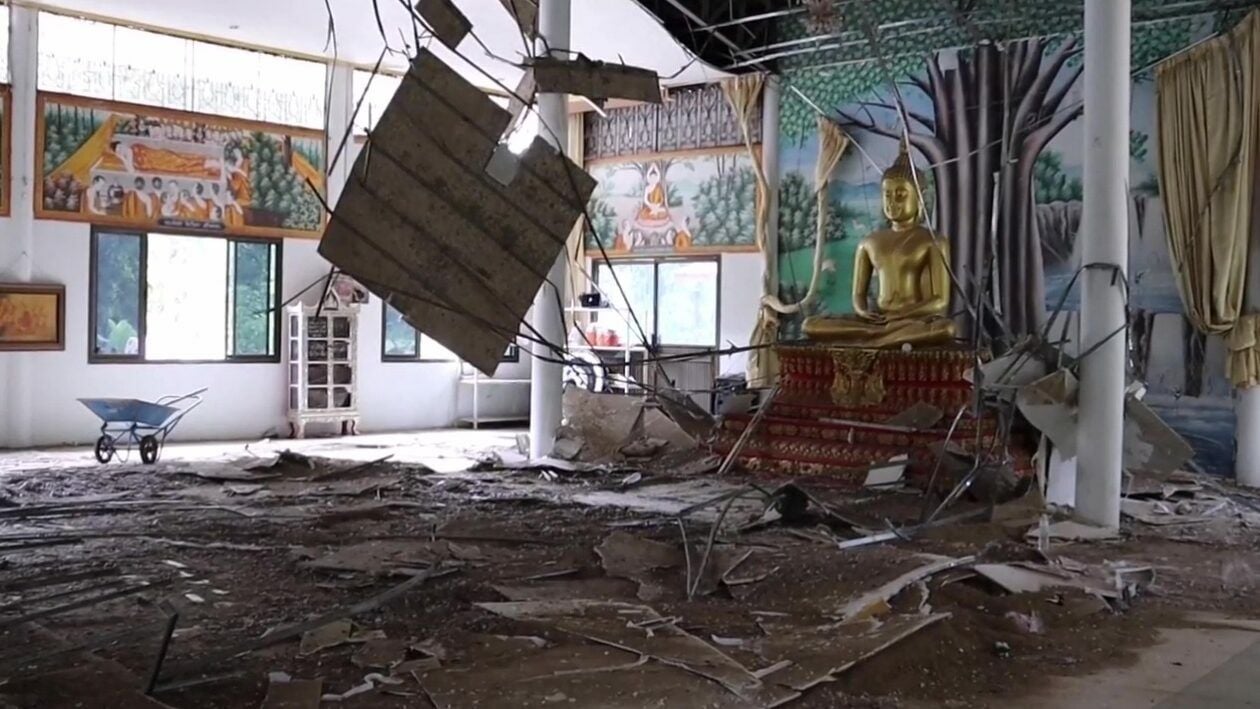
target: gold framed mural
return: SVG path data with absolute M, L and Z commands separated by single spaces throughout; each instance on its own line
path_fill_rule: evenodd
M 12 147 L 11 140 L 12 98 L 10 86 L 0 84 L 0 216 L 6 216 L 10 215 L 11 183 L 12 168 L 11 163 Z
M 65 286 L 54 284 L 0 283 L 0 351 L 47 350 L 65 350 Z
M 325 190 L 326 147 L 322 131 L 43 92 L 38 97 L 35 217 L 148 230 L 160 228 L 246 236 L 320 238 L 325 218 L 320 196 Z
M 592 225 L 587 237 L 587 249 L 596 254 L 601 243 L 610 256 L 624 256 L 757 250 L 755 233 L 756 179 L 751 157 L 743 146 L 601 159 L 587 162 L 586 169 L 599 183 L 587 207 Z

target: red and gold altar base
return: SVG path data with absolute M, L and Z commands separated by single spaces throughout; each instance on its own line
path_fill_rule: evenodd
M 751 470 L 775 475 L 806 477 L 848 488 L 863 485 L 869 466 L 908 453 L 912 478 L 930 473 L 936 458 L 932 445 L 946 440 L 951 423 L 961 408 L 964 412 L 949 443 L 965 452 L 994 450 L 998 421 L 986 417 L 977 422 L 972 414 L 976 390 L 966 377 L 975 364 L 975 351 L 958 348 L 934 348 L 909 351 L 823 346 L 779 346 L 780 376 L 779 393 L 741 451 L 738 461 Z M 939 408 L 946 414 L 933 428 L 915 430 L 904 426 L 888 426 L 888 420 L 921 401 Z M 726 416 L 714 446 L 720 454 L 728 453 L 752 419 L 752 415 Z M 1020 471 L 1031 469 L 1027 450 L 1010 451 Z

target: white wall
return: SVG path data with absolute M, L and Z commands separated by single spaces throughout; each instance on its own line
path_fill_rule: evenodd
M 208 387 L 202 406 L 179 425 L 173 439 L 247 439 L 286 430 L 287 376 L 285 363 L 88 364 L 88 341 L 90 229 L 89 225 L 33 219 L 35 82 L 35 11 L 13 7 L 14 31 L 12 72 L 14 83 L 12 218 L 0 218 L 0 280 L 62 283 L 66 288 L 66 346 L 63 352 L 0 352 L 0 448 L 92 442 L 98 435 L 99 421 L 75 399 L 109 397 L 149 399 Z M 460 396 L 460 364 L 452 362 L 383 362 L 381 356 L 382 302 L 375 297 L 361 308 L 358 347 L 359 406 L 362 432 L 420 429 L 453 425 L 460 411 L 471 409 L 471 387 Z M 315 240 L 283 240 L 282 301 L 328 272 L 329 265 L 318 254 Z M 482 388 L 481 413 L 486 416 L 528 411 L 528 385 L 504 385 Z M 331 70 L 334 107 L 352 105 L 342 93 L 348 91 L 348 66 Z M 499 377 L 528 377 L 528 359 L 500 368 Z M 311 304 L 320 296 L 318 286 L 302 299 Z M 332 127 L 348 123 L 348 115 L 333 119 Z M 336 195 L 339 185 L 330 180 L 330 193 Z
M 728 253 L 721 256 L 721 275 L 719 326 L 719 349 L 726 349 L 732 346 L 743 347 L 748 345 L 757 317 L 762 290 L 762 280 L 764 269 L 764 257 L 759 253 Z M 747 361 L 746 352 L 720 357 L 719 372 L 724 375 L 744 373 Z
M 90 229 L 85 225 L 40 220 L 35 225 L 37 245 L 35 273 L 38 279 L 66 284 L 66 349 L 56 353 L 0 353 L 0 367 L 24 357 L 34 378 L 33 395 L 24 417 L 30 422 L 30 440 L 7 442 L 11 445 L 40 445 L 89 442 L 95 438 L 99 421 L 75 399 L 109 397 L 150 399 L 210 387 L 200 408 L 177 428 L 176 439 L 222 439 L 255 438 L 270 432 L 285 430 L 286 372 L 285 363 L 136 364 L 88 364 L 89 259 Z M 361 425 L 364 432 L 440 427 L 452 424 L 456 416 L 455 399 L 459 367 L 457 363 L 383 362 L 381 356 L 381 302 L 375 298 L 361 309 L 358 349 Z M 283 250 L 282 296 L 286 299 L 328 271 L 328 264 L 317 254 L 315 241 L 286 239 Z M 303 299 L 309 304 L 318 298 L 318 286 Z
M 286 363 L 88 364 L 89 271 L 91 231 L 89 225 L 33 219 L 37 11 L 13 6 L 11 17 L 11 72 L 13 84 L 13 216 L 0 219 L 0 280 L 62 283 L 66 286 L 66 349 L 54 352 L 0 352 L 0 447 L 91 443 L 98 435 L 99 421 L 75 399 L 110 397 L 152 399 L 208 387 L 202 406 L 179 425 L 173 439 L 248 439 L 285 431 L 287 367 Z M 381 356 L 382 302 L 374 298 L 361 308 L 358 349 L 360 431 L 408 430 L 447 426 L 472 412 L 472 388 L 462 384 L 458 362 L 383 362 Z M 746 345 L 754 321 L 761 280 L 761 257 L 756 254 L 728 254 L 722 256 L 720 342 Z M 315 240 L 284 240 L 281 296 L 283 301 L 327 272 L 329 266 L 317 253 Z M 483 416 L 499 416 L 529 411 L 528 382 L 481 386 L 478 412 Z M 340 65 L 330 68 L 330 131 L 334 150 L 355 101 L 349 96 L 351 69 Z M 530 361 L 523 347 L 521 362 L 500 366 L 497 379 L 528 380 Z M 329 182 L 329 193 L 334 200 L 359 147 L 352 144 Z M 742 371 L 744 355 L 723 358 L 723 371 Z M 318 287 L 303 297 L 308 304 L 318 297 Z

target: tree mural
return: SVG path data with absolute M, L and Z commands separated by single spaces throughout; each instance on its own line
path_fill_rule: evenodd
M 1038 204 L 1048 204 L 1054 202 L 1082 201 L 1083 197 L 1083 185 L 1080 179 L 1068 175 L 1064 172 L 1061 154 L 1055 151 L 1045 151 L 1036 161 L 1034 167 L 1034 195 Z
M 817 230 L 818 208 L 813 187 L 801 173 L 793 171 L 784 175 L 780 187 L 779 220 L 779 232 L 780 250 L 785 253 L 814 246 Z M 825 241 L 832 242 L 846 238 L 845 221 L 853 213 L 834 200 L 828 199 L 829 217 L 826 227 Z
M 592 196 L 588 205 L 586 214 L 591 223 L 587 238 L 588 247 L 598 248 L 596 240 L 601 235 L 611 235 L 615 233 L 617 222 L 617 214 L 615 208 L 602 196 L 598 192 Z
M 1081 50 L 1075 37 L 1049 51 L 1047 37 L 1009 42 L 1001 52 L 992 42 L 957 52 L 957 68 L 943 69 L 940 54 L 929 59 L 926 76 L 912 75 L 908 81 L 931 99 L 933 115 L 910 115 L 909 143 L 929 160 L 937 187 L 936 228 L 951 239 L 951 265 L 960 283 L 954 298 L 972 302 L 982 274 L 988 273 L 990 252 L 996 254 L 997 295 L 1007 327 L 1016 334 L 1035 330 L 1044 317 L 1043 259 L 1037 235 L 1032 186 L 1035 161 L 1052 138 L 1082 114 L 1081 102 L 1068 100 L 1084 68 L 1067 64 Z M 851 127 L 896 139 L 900 134 L 895 130 L 840 110 L 839 115 Z M 998 242 L 990 245 L 990 228 L 996 218 Z
M 1034 163 L 1034 189 L 1036 233 L 1040 243 L 1043 263 L 1048 266 L 1061 267 L 1071 263 L 1082 214 L 1083 185 L 1080 179 L 1069 175 L 1064 171 L 1061 154 L 1053 150 L 1045 150 Z
M 291 141 L 282 141 L 271 135 L 256 131 L 226 143 L 225 152 L 229 154 L 238 148 L 251 163 L 251 185 L 253 193 L 253 223 L 263 226 L 275 226 L 290 229 L 313 231 L 318 228 L 323 218 L 322 206 L 302 175 L 294 168 L 292 155 L 294 151 Z M 312 150 L 300 151 L 299 155 L 305 155 Z
M 1005 328 L 1017 334 L 1034 330 L 1044 319 L 1044 229 L 1054 227 L 1052 251 L 1057 262 L 1076 235 L 1072 207 L 1039 211 L 1043 197 L 1075 197 L 1076 184 L 1052 163 L 1038 162 L 1043 149 L 1083 112 L 1077 89 L 1083 72 L 1080 8 L 1042 0 L 1021 1 L 1017 14 L 1002 0 L 974 0 L 958 6 L 933 0 L 892 0 L 845 5 L 848 41 L 820 40 L 817 50 L 782 60 L 788 79 L 783 101 L 783 125 L 789 139 L 809 136 L 815 109 L 835 115 L 852 131 L 899 139 L 907 129 L 912 147 L 928 161 L 936 186 L 936 227 L 952 241 L 952 266 L 963 288 L 955 290 L 956 298 L 971 300 L 983 273 L 996 275 L 992 302 L 1000 305 Z M 1215 14 L 1185 16 L 1185 9 L 1155 0 L 1134 0 L 1132 63 L 1139 81 L 1149 77 L 1152 64 L 1193 41 L 1217 21 Z M 801 23 L 785 23 L 785 39 L 800 39 L 808 33 Z M 1145 134 L 1131 136 L 1131 148 L 1138 159 L 1146 151 Z M 911 110 L 919 97 L 928 110 Z
M 587 205 L 592 229 L 587 235 L 587 246 L 593 248 L 601 241 L 607 249 L 621 251 L 648 251 L 702 249 L 745 249 L 755 245 L 756 179 L 751 160 L 746 151 L 733 149 L 701 154 L 661 156 L 646 161 L 604 162 L 588 167 L 601 184 Z
M 718 158 L 718 173 L 700 183 L 694 205 L 697 226 L 694 230 L 694 245 L 699 246 L 729 246 L 747 242 L 749 234 L 755 233 L 755 211 L 747 209 L 747 205 L 756 203 L 756 177 L 752 168 L 734 166 L 725 164 L 726 160 Z

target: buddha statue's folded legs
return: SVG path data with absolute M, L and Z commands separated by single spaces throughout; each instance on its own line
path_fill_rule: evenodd
M 939 317 L 916 320 L 897 320 L 885 322 L 873 322 L 854 317 L 814 316 L 805 319 L 802 329 L 804 335 L 811 340 L 818 342 L 844 344 L 874 348 L 898 347 L 905 343 L 914 346 L 937 346 L 951 343 L 957 334 L 954 321 L 944 317 Z

